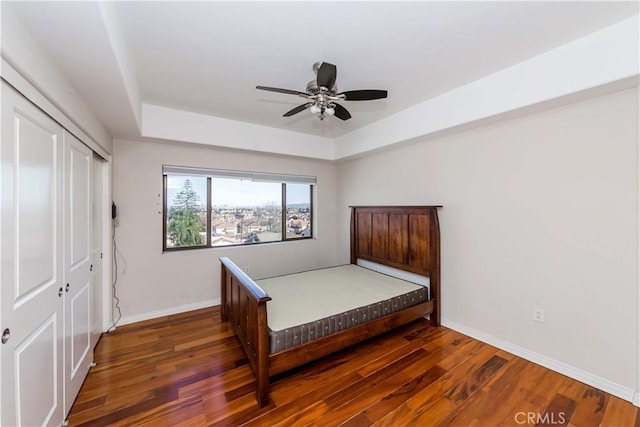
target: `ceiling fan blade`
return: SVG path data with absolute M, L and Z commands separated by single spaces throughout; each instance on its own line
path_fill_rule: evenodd
M 351 118 L 351 115 L 346 108 L 345 108 L 339 104 L 334 103 L 334 116 L 337 117 L 342 120 L 347 120 Z
M 294 108 L 283 115 L 283 117 L 289 117 L 298 113 L 310 107 L 314 104 L 313 102 L 309 102 L 309 103 L 304 104 Z
M 319 68 L 317 74 L 317 79 L 316 79 L 318 87 L 324 87 L 328 89 L 332 89 L 335 84 L 337 74 L 337 70 L 335 65 L 329 63 L 323 62 Z
M 353 91 L 347 91 L 338 95 L 345 95 L 345 100 L 350 101 L 360 101 L 373 100 L 378 99 L 387 98 L 387 90 L 355 90 Z
M 276 92 L 301 96 L 305 97 L 309 95 L 307 93 L 293 90 L 279 88 L 260 86 L 256 86 L 256 89 L 268 91 Z

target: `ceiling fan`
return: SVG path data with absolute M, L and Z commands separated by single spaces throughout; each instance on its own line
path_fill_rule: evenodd
M 335 83 L 337 74 L 336 66 L 329 63 L 320 61 L 313 64 L 313 70 L 316 75 L 316 79 L 309 82 L 306 88 L 306 92 L 270 87 L 260 86 L 256 86 L 256 89 L 276 92 L 295 95 L 308 99 L 308 102 L 292 109 L 284 114 L 283 117 L 289 117 L 309 108 L 312 114 L 319 114 L 320 120 L 324 119 L 326 115 L 334 115 L 342 120 L 348 120 L 351 116 L 347 109 L 335 101 L 363 101 L 387 98 L 387 90 L 355 90 L 338 93 L 338 89 Z

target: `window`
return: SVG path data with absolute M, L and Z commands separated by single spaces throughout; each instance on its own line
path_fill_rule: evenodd
M 197 176 L 165 175 L 165 207 L 166 221 L 165 248 L 204 247 L 208 246 L 207 237 L 207 190 L 208 182 L 207 178 Z
M 316 177 L 266 174 L 259 173 L 163 166 L 164 188 L 164 223 L 163 250 L 169 250 L 253 244 L 312 238 L 313 190 Z

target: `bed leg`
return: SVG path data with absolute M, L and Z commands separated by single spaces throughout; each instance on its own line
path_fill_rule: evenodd
M 432 326 L 436 327 L 440 326 L 440 312 L 437 300 L 434 309 L 434 311 L 430 314 L 429 319 Z
M 257 378 L 256 397 L 258 405 L 260 408 L 264 407 L 269 404 L 270 400 L 269 393 L 269 379 L 268 375 L 258 374 Z
M 227 271 L 224 265 L 221 265 L 221 272 L 220 283 L 221 295 L 220 314 L 222 322 L 227 322 L 228 318 L 226 314 L 225 306 L 227 299 L 226 291 L 227 289 Z
M 258 332 L 257 355 L 257 369 L 256 375 L 257 387 L 256 391 L 257 395 L 257 399 L 259 407 L 265 407 L 269 402 L 270 385 L 269 366 L 269 336 L 267 320 L 267 307 L 266 302 L 259 305 L 257 309 L 257 326 Z
M 434 209 L 431 214 L 431 220 L 432 224 L 430 241 L 432 246 L 431 250 L 434 255 L 431 279 L 431 296 L 434 300 L 434 307 L 433 312 L 430 316 L 431 324 L 436 327 L 440 326 L 441 320 L 441 275 L 440 240 L 440 229 L 437 209 Z

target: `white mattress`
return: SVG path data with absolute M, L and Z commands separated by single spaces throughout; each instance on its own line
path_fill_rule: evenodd
M 273 299 L 267 303 L 268 326 L 273 330 L 277 331 L 303 324 L 398 296 L 419 289 L 421 286 L 351 264 L 341 266 L 259 280 L 255 282 Z

